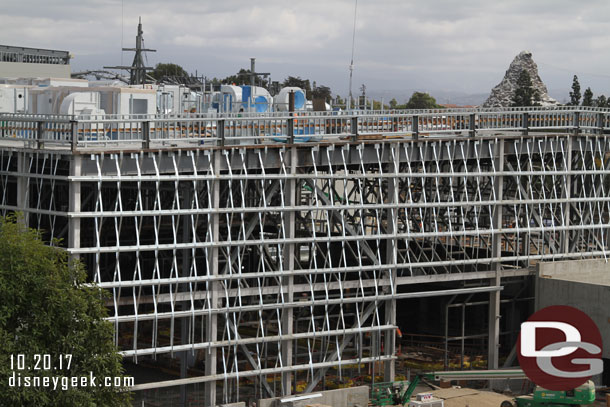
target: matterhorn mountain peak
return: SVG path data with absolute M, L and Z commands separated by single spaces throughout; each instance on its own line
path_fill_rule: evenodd
M 483 107 L 506 107 L 511 105 L 514 93 L 517 88 L 517 83 L 519 76 L 523 70 L 527 70 L 532 82 L 532 86 L 539 94 L 541 99 L 539 103 L 543 106 L 550 106 L 555 105 L 559 102 L 549 96 L 546 85 L 542 81 L 539 75 L 537 66 L 532 57 L 532 53 L 524 50 L 517 55 L 511 63 L 502 80 L 497 86 L 493 88 L 489 97 L 483 105 Z

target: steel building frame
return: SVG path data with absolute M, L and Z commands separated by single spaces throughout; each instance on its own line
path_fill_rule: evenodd
M 181 357 L 183 379 L 137 386 L 133 390 L 204 382 L 206 405 L 240 400 L 240 382 L 253 379 L 261 398 L 295 393 L 297 379 L 307 378 L 306 391 L 312 391 L 330 368 L 341 370 L 349 366 L 382 362 L 386 380 L 394 378 L 396 307 L 400 299 L 481 293 L 489 293 L 489 367 L 497 368 L 500 306 L 503 279 L 530 275 L 536 262 L 608 256 L 609 203 L 609 114 L 605 109 L 561 109 L 455 110 L 358 114 L 256 115 L 209 117 L 47 117 L 0 115 L 0 210 L 25 212 L 28 225 L 40 229 L 85 263 L 92 282 L 112 293 L 108 319 L 115 325 L 115 340 L 124 357 L 135 360 L 168 354 Z M 186 378 L 186 368 L 198 362 L 204 366 L 205 375 Z M 423 291 L 413 291 L 407 287 L 422 283 L 439 284 Z M 468 286 L 447 289 L 440 284 L 461 281 Z M 216 382 L 223 382 L 222 394 L 216 394 Z

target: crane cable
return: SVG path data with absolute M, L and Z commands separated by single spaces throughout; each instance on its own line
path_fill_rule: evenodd
M 357 0 L 355 0 L 354 16 L 353 27 L 352 46 L 350 66 L 349 69 L 350 69 L 349 82 L 349 89 L 348 108 L 351 108 L 352 92 L 352 79 L 354 62 L 355 40 L 356 27 L 357 7 Z
M 121 66 L 123 66 L 123 56 L 124 50 L 123 52 L 124 44 L 124 0 L 122 0 L 121 5 L 121 53 L 120 51 L 121 59 Z

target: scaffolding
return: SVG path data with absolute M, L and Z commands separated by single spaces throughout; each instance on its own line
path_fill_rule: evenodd
M 151 116 L 82 118 L 0 115 L 0 210 L 25 212 L 28 225 L 43 230 L 47 238 L 60 238 L 67 251 L 86 265 L 91 282 L 111 292 L 108 320 L 114 324 L 115 341 L 124 357 L 136 361 L 167 357 L 180 359 L 182 379 L 135 385 L 134 390 L 202 383 L 206 406 L 243 400 L 243 383 L 251 383 L 258 398 L 295 394 L 299 381 L 308 383 L 301 391 L 312 391 L 331 368 L 341 377 L 346 369 L 382 368 L 385 382 L 395 378 L 397 300 L 449 296 L 448 308 L 461 307 L 463 315 L 472 295 L 482 292 L 488 299 L 488 368 L 497 369 L 501 292 L 507 280 L 531 275 L 537 262 L 608 256 L 610 148 L 610 113 L 605 109 L 567 108 L 402 112 L 398 112 L 275 114 L 171 117 Z M 201 365 L 201 375 L 187 374 L 187 369 Z M 426 291 L 408 289 L 426 282 Z M 462 287 L 446 288 L 450 282 L 462 282 Z M 445 341 L 465 341 L 464 334 Z M 451 303 L 460 294 L 464 301 Z

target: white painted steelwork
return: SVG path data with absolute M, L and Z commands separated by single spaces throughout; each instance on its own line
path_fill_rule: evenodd
M 609 253 L 610 187 L 610 113 L 603 109 L 560 108 L 556 109 L 458 110 L 385 113 L 227 115 L 214 117 L 112 116 L 76 120 L 68 116 L 0 115 L 0 209 L 4 212 L 22 210 L 30 226 L 44 230 L 47 238 L 62 238 L 64 247 L 86 264 L 91 280 L 112 293 L 108 306 L 118 348 L 130 359 L 179 355 L 185 366 L 199 365 L 205 374 L 155 386 L 204 383 L 207 404 L 240 400 L 240 383 L 253 377 L 259 397 L 293 394 L 296 380 L 306 380 L 310 392 L 331 367 L 341 375 L 347 365 L 382 362 L 387 380 L 394 376 L 396 305 L 401 299 L 488 293 L 490 304 L 489 365 L 497 361 L 500 292 L 508 280 L 529 275 L 536 262 L 595 257 L 607 259 Z M 420 291 L 410 289 L 416 283 L 437 284 Z M 216 396 L 216 381 L 222 382 L 223 393 Z M 462 281 L 463 287 L 439 285 Z

